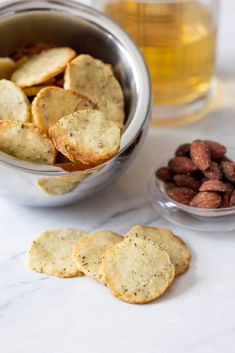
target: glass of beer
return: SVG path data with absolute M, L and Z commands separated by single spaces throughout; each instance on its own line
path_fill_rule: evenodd
M 138 45 L 145 57 L 148 64 L 152 80 L 153 94 L 153 125 L 168 125 L 190 121 L 198 119 L 205 115 L 211 105 L 212 98 L 216 92 L 215 63 L 217 21 L 219 9 L 219 0 L 141 0 L 137 1 L 131 0 L 101 0 L 94 1 L 94 5 L 111 17 L 127 30 Z

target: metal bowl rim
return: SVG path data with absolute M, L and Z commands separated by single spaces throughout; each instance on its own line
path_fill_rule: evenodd
M 30 0 L 22 0 L 18 1 L 8 1 L 1 4 L 0 11 L 0 20 L 11 16 L 20 14 L 26 11 L 31 12 L 40 10 L 41 11 L 51 10 L 63 12 L 68 15 L 70 11 L 77 11 L 73 16 L 80 17 L 84 20 L 89 21 L 102 28 L 107 34 L 112 36 L 120 50 L 125 51 L 125 55 L 129 57 L 135 80 L 137 92 L 137 101 L 134 113 L 130 118 L 130 122 L 122 134 L 120 149 L 116 155 L 106 162 L 99 166 L 102 167 L 116 159 L 128 148 L 142 130 L 147 123 L 150 117 L 152 96 L 150 75 L 145 60 L 136 45 L 130 37 L 119 25 L 97 10 L 86 5 L 75 2 L 71 0 L 67 0 L 66 3 L 62 0 Z M 64 175 L 72 173 L 64 171 L 58 166 L 39 164 L 21 160 L 1 152 L 0 153 L 0 163 L 12 168 L 31 173 L 39 173 L 45 175 Z

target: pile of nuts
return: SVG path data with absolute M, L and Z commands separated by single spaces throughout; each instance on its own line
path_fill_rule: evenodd
M 235 162 L 231 161 L 226 155 L 227 150 L 226 147 L 217 142 L 206 140 L 205 141 L 197 139 L 191 143 L 186 143 L 181 145 L 176 149 L 174 157 L 169 161 L 168 166 L 161 167 L 155 173 L 157 178 L 164 182 L 165 189 L 170 198 L 182 204 L 195 207 L 211 209 L 222 208 L 226 208 L 235 206 Z

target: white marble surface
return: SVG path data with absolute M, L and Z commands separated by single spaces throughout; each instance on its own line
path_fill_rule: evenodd
M 169 224 L 153 211 L 147 200 L 146 186 L 149 170 L 164 155 L 164 151 L 172 149 L 182 141 L 204 136 L 219 140 L 234 146 L 235 112 L 235 45 L 228 40 L 235 37 L 235 8 L 233 0 L 224 0 L 219 41 L 219 72 L 222 79 L 220 98 L 216 110 L 201 122 L 178 128 L 150 130 L 145 146 L 131 167 L 113 184 L 94 197 L 78 205 L 55 209 L 33 209 L 17 206 L 4 199 L 0 200 L 0 351 L 6 353 L 70 353 L 75 352 L 92 353 L 117 353 L 124 352 L 147 353 L 192 353 L 233 353 L 235 348 L 235 302 L 234 298 L 235 286 L 234 274 L 235 262 L 235 232 L 210 234 L 186 230 Z M 192 261 L 190 269 L 185 275 L 177 279 L 166 295 L 157 301 L 147 305 L 129 305 L 116 299 L 100 284 L 85 277 L 65 280 L 45 276 L 29 271 L 26 265 L 26 251 L 33 238 L 44 229 L 56 227 L 109 228 L 122 233 L 136 223 L 167 226 L 183 236 L 192 251 Z

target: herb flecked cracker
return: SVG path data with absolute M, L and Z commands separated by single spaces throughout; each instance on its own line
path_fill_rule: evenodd
M 70 90 L 66 90 L 62 88 L 50 86 L 41 90 L 33 101 L 32 108 L 33 121 L 44 130 L 47 131 L 50 125 L 54 123 L 63 117 L 75 112 L 79 110 L 90 110 L 95 109 L 95 104 L 88 98 L 84 96 Z
M 121 87 L 118 81 L 115 77 L 112 70 L 112 66 L 104 63 L 100 60 L 96 59 L 89 55 L 82 54 L 77 57 L 70 63 L 68 65 L 65 72 L 64 83 L 64 88 L 71 89 L 91 98 L 96 103 L 97 103 L 100 110 L 105 113 L 106 118 L 116 123 L 121 129 L 124 124 L 124 95 Z
M 19 121 L 0 120 L 0 150 L 8 154 L 20 159 L 29 161 L 37 163 L 48 164 L 53 164 L 56 156 L 56 151 L 52 141 L 42 130 L 31 123 L 23 123 Z
M 19 87 L 12 82 L 3 78 L 0 82 L 0 119 L 5 120 L 17 120 L 21 121 L 26 122 L 30 120 L 30 104 L 26 96 L 20 87 Z
M 97 230 L 84 236 L 75 246 L 73 252 L 73 259 L 76 264 L 81 271 L 86 275 L 94 279 L 98 279 L 98 274 L 101 264 L 102 260 L 102 256 L 103 256 L 108 247 L 119 242 L 123 240 L 123 238 L 117 234 L 111 231 L 107 230 Z
M 111 290 L 113 295 L 124 301 L 135 304 L 140 304 L 152 301 L 162 295 L 171 284 L 175 275 L 175 268 L 167 252 L 159 247 L 157 243 L 149 239 L 135 238 L 125 238 L 122 242 L 109 248 L 104 255 L 102 262 L 102 280 Z
M 31 97 L 35 96 L 43 89 L 48 87 L 50 85 L 48 84 L 40 84 L 42 85 L 37 85 L 29 87 L 22 88 L 23 91 L 27 97 Z M 52 85 L 51 83 L 50 86 Z
M 120 130 L 116 124 L 104 118 L 103 113 L 97 110 L 81 110 L 62 118 L 50 126 L 49 131 L 49 135 L 53 140 L 56 147 L 59 151 L 72 161 L 76 162 L 77 161 L 86 164 L 90 164 L 97 165 L 106 161 L 116 154 L 120 145 Z
M 0 79 L 9 79 L 16 66 L 16 64 L 11 58 L 7 57 L 0 57 Z
M 171 231 L 169 229 L 157 227 L 151 227 L 140 225 L 136 225 L 124 236 L 133 238 L 138 237 L 144 238 L 148 238 L 155 242 L 157 242 L 163 249 L 167 251 L 173 262 L 175 266 L 175 275 L 177 276 L 182 274 L 188 269 L 190 262 L 190 257 L 191 257 L 189 249 L 181 238 L 177 236 Z
M 63 72 L 68 62 L 72 60 L 76 56 L 76 52 L 72 49 L 68 47 L 58 47 L 42 51 L 41 53 L 30 56 L 27 61 L 20 66 L 11 76 L 12 81 L 22 87 L 27 87 L 40 84 L 50 79 L 60 73 Z
M 72 259 L 72 250 L 76 243 L 87 233 L 83 230 L 69 229 L 55 229 L 45 231 L 38 236 L 32 243 L 29 249 L 28 254 L 28 264 L 29 268 L 38 272 L 45 273 L 49 275 L 53 275 L 59 277 L 64 277 L 66 278 L 71 277 L 82 276 L 83 274 L 78 269 L 76 265 Z

